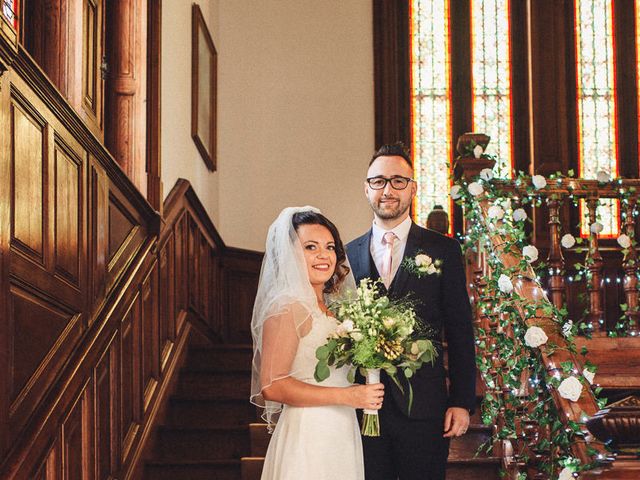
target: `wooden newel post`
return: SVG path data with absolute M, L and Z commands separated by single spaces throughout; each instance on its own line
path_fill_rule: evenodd
M 484 151 L 490 140 L 490 136 L 480 133 L 465 133 L 458 138 L 456 149 L 458 156 L 454 164 L 454 176 L 456 179 L 463 178 L 469 182 L 485 168 L 493 168 L 495 161 L 494 159 L 480 157 L 476 158 L 473 153 L 474 146 L 480 145 Z

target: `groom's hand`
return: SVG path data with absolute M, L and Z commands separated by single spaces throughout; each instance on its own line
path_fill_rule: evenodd
M 468 410 L 458 407 L 449 407 L 445 413 L 444 430 L 444 437 L 462 436 L 466 432 L 470 422 L 470 418 Z

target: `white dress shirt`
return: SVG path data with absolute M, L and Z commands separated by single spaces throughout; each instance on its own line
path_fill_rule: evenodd
M 393 244 L 391 275 L 391 282 L 395 276 L 402 261 L 408 237 L 412 222 L 409 216 L 401 223 L 390 230 L 385 230 L 373 222 L 370 246 L 370 251 L 376 267 L 379 273 L 382 272 L 383 264 L 383 259 L 386 248 L 382 241 L 384 234 L 391 230 L 397 237 Z

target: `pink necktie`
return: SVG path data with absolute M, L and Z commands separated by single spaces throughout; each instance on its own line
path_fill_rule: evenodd
M 386 232 L 382 239 L 382 243 L 385 247 L 385 251 L 383 256 L 382 269 L 382 280 L 388 290 L 392 280 L 392 266 L 393 244 L 397 237 L 393 232 Z

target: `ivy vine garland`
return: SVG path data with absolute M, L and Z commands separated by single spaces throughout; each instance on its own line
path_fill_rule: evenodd
M 516 186 L 527 194 L 519 198 L 520 205 L 512 205 L 511 200 L 504 197 L 493 182 L 493 170 L 485 169 L 470 183 L 461 178 L 451 190 L 451 197 L 463 208 L 470 227 L 464 239 L 464 251 L 483 248 L 491 273 L 486 279 L 485 295 L 475 299 L 476 307 L 483 316 L 492 318 L 496 327 L 488 331 L 479 327 L 477 345 L 479 352 L 475 361 L 488 388 L 482 403 L 482 418 L 484 424 L 493 424 L 501 412 L 504 420 L 496 433 L 496 440 L 516 440 L 519 423 L 535 422 L 543 429 L 548 429 L 550 435 L 540 437 L 534 442 L 533 451 L 542 454 L 543 460 L 534 466 L 554 479 L 557 472 L 560 480 L 572 478 L 575 473 L 594 467 L 598 459 L 596 449 L 588 446 L 588 452 L 593 458 L 593 463 L 583 464 L 571 455 L 571 444 L 586 437 L 585 414 L 580 422 L 570 421 L 564 424 L 549 392 L 555 388 L 561 396 L 571 401 L 577 401 L 583 388 L 590 388 L 596 367 L 587 361 L 583 371 L 579 372 L 571 361 L 561 363 L 558 370 L 551 375 L 543 364 L 539 349 L 544 345 L 546 354 L 551 355 L 560 348 L 565 348 L 574 354 L 578 354 L 573 338 L 578 332 L 580 326 L 567 319 L 567 308 L 557 308 L 542 294 L 536 303 L 518 295 L 513 283 L 519 281 L 518 275 L 531 265 L 539 276 L 548 268 L 544 262 L 539 261 L 536 247 L 528 243 L 525 225 L 529 220 L 523 206 L 527 204 L 541 205 L 543 199 L 539 192 L 547 187 L 547 179 L 540 175 L 528 176 L 521 172 L 515 180 Z M 567 346 L 551 344 L 543 328 L 527 325 L 525 320 L 540 316 L 540 312 L 554 320 L 558 331 L 566 338 Z M 523 254 L 519 264 L 509 268 L 504 265 L 494 250 L 490 237 L 497 234 L 508 240 L 501 248 L 507 252 L 516 247 Z M 485 219 L 477 198 L 484 194 L 491 204 Z M 571 247 L 580 240 L 564 235 L 562 243 L 565 248 Z M 590 275 L 588 265 L 579 265 L 579 275 Z M 635 245 L 634 238 L 622 239 L 621 247 Z M 470 149 L 477 159 L 483 153 L 473 144 Z M 598 399 L 598 404 L 602 409 L 607 399 Z M 507 368 L 495 369 L 494 361 Z M 558 174 L 549 178 L 549 182 L 563 176 Z M 525 456 L 521 460 L 527 463 L 534 460 Z M 593 389 L 598 396 L 600 387 Z M 527 474 L 521 473 L 520 478 L 525 479 Z M 579 354 L 586 355 L 584 347 Z M 531 389 L 523 388 L 529 383 Z

